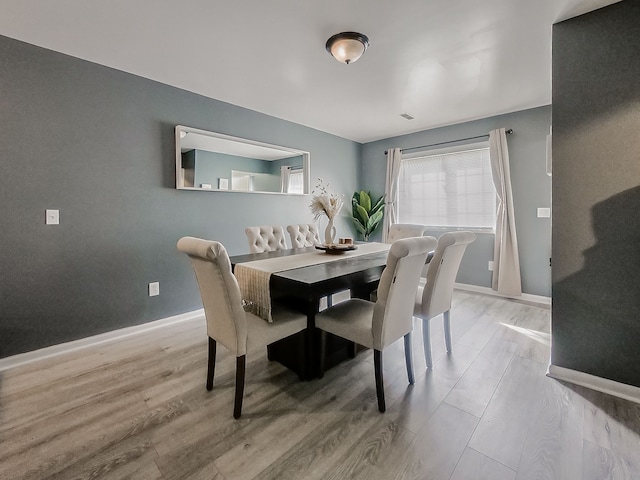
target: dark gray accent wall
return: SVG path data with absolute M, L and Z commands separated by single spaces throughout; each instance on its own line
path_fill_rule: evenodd
M 2 228 L 0 248 L 0 358 L 201 308 L 201 302 L 193 273 L 187 259 L 175 249 L 176 241 L 185 234 L 217 240 L 225 244 L 231 255 L 249 251 L 243 228 L 250 225 L 304 223 L 312 221 L 308 206 L 311 197 L 240 193 L 175 191 L 174 126 L 179 124 L 311 152 L 311 178 L 324 177 L 336 191 L 349 195 L 357 187 L 361 144 L 122 72 L 0 36 L 0 196 Z M 60 226 L 45 226 L 45 209 L 60 209 Z M 351 231 L 346 210 L 337 225 L 339 236 Z M 160 297 L 147 297 L 148 282 L 160 281 Z
M 553 26 L 553 263 L 552 364 L 640 387 L 640 37 L 640 2 L 624 1 Z
M 546 173 L 546 139 L 551 121 L 551 106 L 537 108 L 420 132 L 373 142 L 363 145 L 361 188 L 370 190 L 376 195 L 384 193 L 386 166 L 385 150 L 396 147 L 409 148 L 446 142 L 483 135 L 496 128 L 511 128 L 515 131 L 508 139 L 512 184 L 520 260 L 523 292 L 532 295 L 551 296 L 551 276 L 549 262 L 551 254 L 551 222 L 549 218 L 537 218 L 537 207 L 551 207 L 551 178 Z M 493 259 L 494 234 L 478 233 L 476 242 L 469 246 L 463 259 L 457 279 L 461 283 L 487 287 L 491 287 L 491 273 L 488 269 L 488 261 Z M 437 238 L 442 232 L 426 232 Z

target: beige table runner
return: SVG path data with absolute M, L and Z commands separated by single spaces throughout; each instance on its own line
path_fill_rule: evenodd
M 358 245 L 358 249 L 338 254 L 328 254 L 320 250 L 312 252 L 240 263 L 235 265 L 234 272 L 241 290 L 246 310 L 270 322 L 272 321 L 271 314 L 271 300 L 269 287 L 271 274 L 278 272 L 351 258 L 358 256 L 387 251 L 392 245 L 372 242 Z

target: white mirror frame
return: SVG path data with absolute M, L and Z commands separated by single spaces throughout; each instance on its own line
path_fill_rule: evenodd
M 310 153 L 304 151 L 265 143 L 198 129 L 180 125 L 176 125 L 175 130 L 176 160 L 176 189 L 185 190 L 227 192 L 244 193 L 261 193 L 287 195 L 301 195 L 297 193 L 289 193 L 265 191 L 232 190 L 229 179 L 220 178 L 218 185 L 211 185 L 207 188 L 192 186 L 185 186 L 185 172 L 183 168 L 182 150 L 185 144 L 184 139 L 189 135 L 193 135 L 187 148 L 201 150 L 251 158 L 269 160 L 274 160 L 297 156 L 303 156 L 303 183 L 304 195 L 308 195 L 310 191 Z M 226 183 L 227 188 L 223 188 Z

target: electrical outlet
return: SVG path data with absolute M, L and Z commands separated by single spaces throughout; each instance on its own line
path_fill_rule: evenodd
M 494 262 L 492 261 L 488 261 L 488 269 L 489 271 L 493 271 L 494 267 Z
M 47 209 L 46 211 L 45 222 L 46 225 L 58 225 L 59 223 L 59 210 L 51 210 Z
M 159 291 L 159 282 L 153 282 L 148 284 L 148 293 L 150 297 L 154 296 L 158 296 L 160 292 Z

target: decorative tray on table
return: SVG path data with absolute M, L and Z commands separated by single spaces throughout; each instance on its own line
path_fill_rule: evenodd
M 340 254 L 349 251 L 356 250 L 357 246 L 353 244 L 331 244 L 329 245 L 324 244 L 320 245 L 316 245 L 315 248 L 324 251 L 329 254 Z

